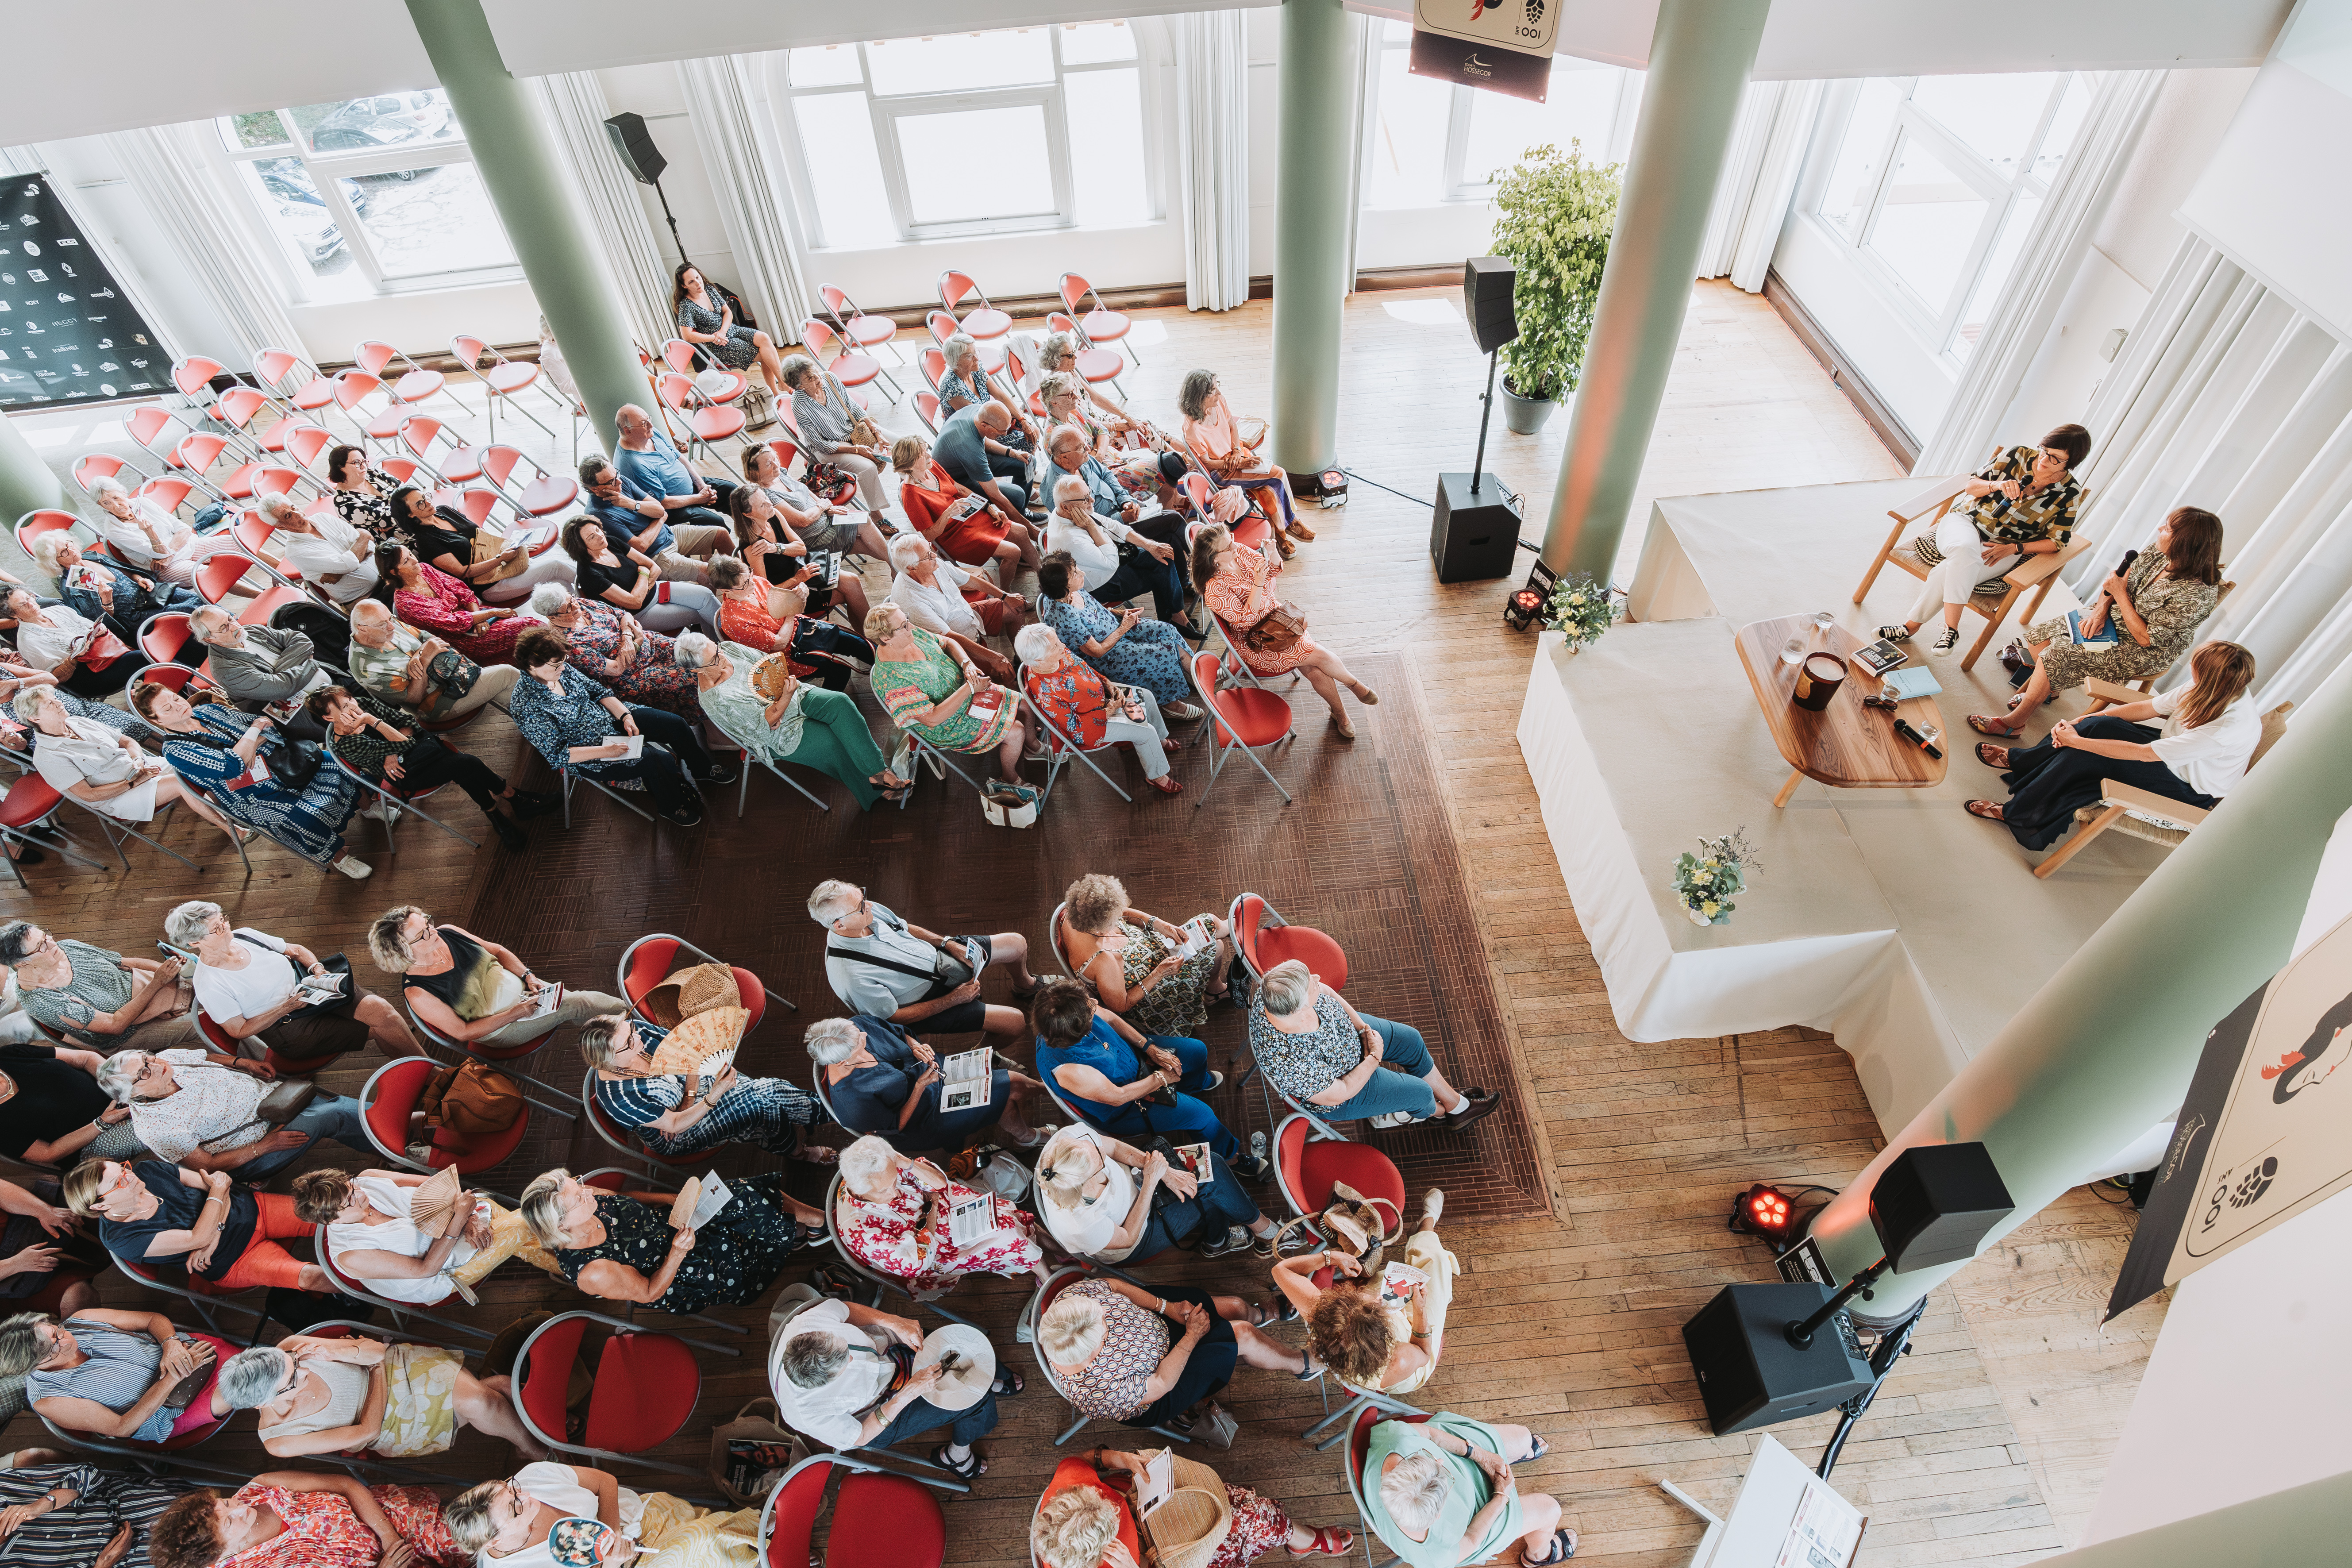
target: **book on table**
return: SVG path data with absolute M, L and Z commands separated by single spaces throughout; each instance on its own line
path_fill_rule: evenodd
M 942 1078 L 940 1106 L 942 1111 L 963 1110 L 985 1105 L 990 1098 L 993 1052 L 984 1047 L 949 1056 L 940 1063 Z
M 1911 666 L 1888 671 L 1881 677 L 1882 694 L 1899 700 L 1930 697 L 1943 690 L 1932 671 L 1924 667 Z

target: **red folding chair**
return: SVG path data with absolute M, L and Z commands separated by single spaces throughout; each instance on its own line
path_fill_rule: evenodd
M 934 392 L 919 390 L 913 400 L 917 414 L 928 431 L 936 438 L 942 416 L 940 399 Z
M 225 373 L 225 367 L 218 362 L 200 356 L 191 356 L 173 363 L 169 372 L 173 386 L 184 396 L 204 403 L 209 403 L 210 381 Z
M 110 872 L 112 868 L 56 839 L 36 839 L 29 830 L 47 822 L 63 805 L 65 797 L 36 772 L 27 771 L 19 775 L 0 798 L 0 840 L 27 847 L 57 849 L 68 858 L 95 868 Z M 14 858 L 3 856 L 20 890 L 30 890 L 21 868 Z
M 412 408 L 436 395 L 445 395 L 463 412 L 464 407 L 446 388 L 446 374 L 420 366 L 412 357 L 384 341 L 364 341 L 358 345 L 353 358 L 358 370 L 379 378 L 394 404 Z M 387 371 L 396 362 L 403 369 L 395 375 Z
M 1374 1560 L 1370 1542 L 1379 1537 L 1364 1500 L 1364 1477 L 1371 1427 L 1384 1420 L 1402 1420 L 1417 1423 L 1430 1419 L 1426 1414 L 1395 1415 L 1370 1406 L 1359 1412 L 1349 1429 L 1344 1470 L 1349 1493 L 1357 1509 L 1363 1530 L 1368 1564 Z M 1405 1560 L 1394 1552 L 1383 1562 L 1375 1564 L 1375 1568 L 1392 1568 Z
M 511 1155 L 528 1131 L 531 1105 L 529 1097 L 513 1124 L 505 1131 L 469 1140 L 446 1129 L 423 1129 L 433 1133 L 424 1163 L 410 1156 L 411 1116 L 417 1109 L 427 1085 L 445 1065 L 428 1057 L 405 1057 L 390 1061 L 372 1074 L 358 1094 L 366 1134 L 381 1156 L 397 1168 L 428 1175 L 454 1164 L 461 1177 L 470 1178 L 498 1166 Z M 518 1200 L 500 1196 L 511 1207 Z
M 173 450 L 170 459 L 173 466 L 199 478 L 222 499 L 232 500 L 250 500 L 258 464 L 250 459 L 236 462 L 226 478 L 215 481 L 208 479 L 212 469 L 232 444 L 230 437 L 219 433 L 197 432 L 184 437 Z
M 194 586 L 208 604 L 222 605 L 226 598 L 240 592 L 253 595 L 237 612 L 236 619 L 248 626 L 267 625 L 273 612 L 284 604 L 304 600 L 305 595 L 279 582 L 257 590 L 241 586 L 247 576 L 258 571 L 265 578 L 275 575 L 257 561 L 239 552 L 220 551 L 205 560 L 196 570 Z
M 1097 344 L 1129 337 L 1133 323 L 1130 316 L 1107 308 L 1094 286 L 1082 275 L 1066 271 L 1057 281 L 1057 292 L 1075 322 L 1082 343 Z M 1082 303 L 1091 296 L 1095 308 L 1080 315 Z M 1139 365 L 1139 353 L 1134 357 Z
M 845 291 L 832 285 L 820 285 L 818 292 L 830 323 L 844 341 L 861 353 L 893 342 L 898 329 L 892 318 L 865 313 Z M 894 398 L 900 389 L 886 369 L 882 374 L 889 383 Z
M 255 374 L 261 386 L 284 403 L 290 412 L 310 413 L 323 410 L 334 401 L 334 387 L 311 362 L 300 354 L 285 349 L 266 347 L 256 353 L 254 363 Z
M 482 449 L 481 476 L 504 497 L 511 485 L 513 498 L 521 511 L 532 518 L 547 516 L 572 507 L 581 489 L 575 478 L 554 474 L 513 446 L 492 445 Z M 542 542 L 532 553 L 546 547 Z
M 1273 967 L 1294 959 L 1306 963 L 1312 973 L 1335 991 L 1343 991 L 1349 973 L 1346 955 L 1337 942 L 1319 930 L 1288 923 L 1261 895 L 1245 891 L 1234 900 L 1229 909 L 1229 921 L 1239 957 L 1254 985 Z
M 926 1487 L 968 1493 L 970 1486 L 949 1480 L 913 1478 L 887 1469 L 860 1454 L 824 1453 L 811 1456 L 790 1468 L 763 1501 L 758 1531 L 761 1563 L 767 1568 L 940 1568 L 947 1549 L 944 1514 Z M 830 1480 L 838 1473 L 841 1481 L 834 1495 L 829 1531 L 822 1559 L 816 1554 L 814 1534 Z
M 1050 332 L 1068 332 L 1079 345 L 1076 369 L 1089 386 L 1109 381 L 1125 401 L 1125 393 L 1116 378 L 1126 370 L 1125 360 L 1117 351 L 1091 346 L 1074 317 L 1063 312 L 1051 312 L 1046 320 Z
M 421 414 L 404 420 L 400 427 L 400 440 L 418 464 L 446 484 L 461 485 L 480 478 L 482 470 L 481 449 L 461 441 L 439 420 Z M 448 443 L 445 451 L 440 443 Z
M 977 341 L 983 342 L 1004 336 L 1012 327 L 1012 317 L 992 306 L 971 275 L 951 269 L 943 271 L 937 283 L 940 302 L 951 314 L 967 298 L 979 300 L 979 305 L 967 310 L 960 321 L 963 331 Z
M 723 962 L 681 938 L 659 931 L 635 939 L 624 952 L 616 967 L 619 991 L 639 1017 L 653 1021 L 642 1007 L 643 999 L 677 968 L 677 957 L 682 952 L 703 964 Z M 761 1021 L 770 994 L 756 973 L 741 966 L 730 964 L 749 1016 L 744 1032 L 747 1037 Z M 779 995 L 775 999 L 793 1011 L 799 1011 L 795 1003 Z
M 72 512 L 51 509 L 38 509 L 26 513 L 16 521 L 14 532 L 18 548 L 30 557 L 36 542 L 47 534 L 61 531 L 68 533 L 83 521 Z M 103 542 L 93 540 L 88 546 L 89 550 L 107 553 Z
M 233 433 L 238 445 L 254 459 L 261 460 L 284 450 L 286 432 L 297 422 L 295 416 L 274 413 L 278 406 L 267 394 L 257 388 L 238 384 L 215 398 L 210 411 L 213 417 Z M 254 422 L 268 411 L 275 416 L 258 434 L 252 428 Z
M 382 378 L 353 369 L 339 373 L 333 379 L 336 405 L 362 434 L 363 442 L 388 444 L 396 439 L 400 422 L 408 416 L 391 395 Z M 383 393 L 384 401 L 381 408 L 371 414 L 366 409 L 367 400 Z
M 706 390 L 706 395 L 717 403 L 730 404 L 743 396 L 750 384 L 747 374 L 721 364 L 706 345 L 694 344 L 683 339 L 675 338 L 665 342 L 661 353 L 662 361 L 674 372 L 698 379 L 703 374 L 715 374 L 723 379 L 720 386 Z
M 951 338 L 961 331 L 971 336 L 949 310 L 933 309 L 926 314 L 926 324 L 933 338 L 935 349 L 942 349 Z M 993 375 L 1003 367 L 1008 348 L 1003 341 L 981 341 L 974 337 L 983 370 Z M 934 375 L 931 385 L 936 389 L 938 377 Z M 945 374 L 943 362 L 940 375 Z
M 1345 1141 L 1334 1133 L 1317 1132 L 1326 1123 L 1311 1110 L 1300 1110 L 1285 1119 L 1274 1137 L 1274 1161 L 1278 1189 L 1294 1217 L 1319 1215 L 1330 1202 L 1334 1184 L 1346 1183 L 1388 1216 L 1387 1228 L 1391 1242 L 1402 1238 L 1405 1199 L 1403 1176 L 1384 1153 L 1368 1144 Z M 1307 1228 L 1322 1235 L 1310 1219 Z
M 570 418 L 572 407 L 543 383 L 538 364 L 509 360 L 485 340 L 470 334 L 459 334 L 450 339 L 450 349 L 463 369 L 477 375 L 485 387 L 490 439 L 497 440 L 496 423 L 499 403 L 506 402 L 554 440 L 555 433 L 520 403 L 520 394 L 535 385 Z
M 1206 712 L 1205 722 L 1212 728 L 1210 752 L 1212 777 L 1195 805 L 1203 805 L 1229 754 L 1237 750 L 1249 758 L 1289 805 L 1293 799 L 1258 755 L 1258 748 L 1268 748 L 1291 739 L 1295 733 L 1292 710 L 1283 698 L 1254 686 L 1219 689 L 1217 654 L 1202 651 L 1189 655 L 1185 666 Z
M 86 494 L 95 496 L 97 482 L 104 479 L 116 479 L 129 489 L 136 488 L 120 478 L 124 468 L 129 468 L 135 479 L 146 479 L 145 471 L 125 458 L 109 453 L 89 453 L 77 459 L 72 469 L 74 479 Z
M 130 438 L 151 457 L 156 457 L 194 487 L 204 489 L 216 500 L 227 499 L 205 479 L 203 469 L 191 467 L 188 455 L 202 448 L 187 448 L 187 437 L 196 433 L 183 420 L 157 404 L 138 407 L 124 423 Z M 158 443 L 168 440 L 168 447 L 159 450 Z M 217 456 L 218 447 L 211 447 L 212 456 Z
M 689 439 L 687 456 L 690 461 L 697 447 L 715 456 L 715 443 L 741 437 L 747 417 L 740 409 L 720 407 L 701 393 L 691 378 L 672 372 L 659 375 L 656 385 L 661 404 L 679 416 L 688 428 Z
M 883 377 L 882 366 L 877 359 L 850 348 L 825 322 L 813 316 L 801 322 L 801 336 L 803 346 L 845 388 L 854 392 Z M 829 363 L 824 360 L 828 346 L 838 351 Z M 895 402 L 895 382 L 886 395 Z
M 919 367 L 929 390 L 936 395 L 940 384 L 948 373 L 944 354 L 941 349 L 936 346 L 920 350 L 918 356 Z M 934 404 L 939 401 L 934 395 Z
M 184 650 L 202 651 L 205 647 L 195 637 L 189 615 L 184 612 L 166 612 L 152 616 L 140 627 L 140 650 L 152 660 L 163 665 L 177 662 Z M 208 667 L 208 656 L 193 667 L 200 672 Z
M 649 1458 L 646 1451 L 667 1442 L 687 1426 L 698 1402 L 702 1378 L 691 1344 L 734 1355 L 732 1348 L 643 1330 L 624 1320 L 576 1310 L 555 1315 L 529 1335 L 516 1357 L 509 1394 L 522 1424 L 538 1441 L 553 1450 L 701 1478 L 707 1469 Z M 567 1397 L 572 1372 L 580 1361 L 586 1330 L 591 1321 L 614 1329 L 596 1361 L 588 1411 L 577 1442 L 570 1439 Z
M 287 433 L 285 451 L 320 487 L 331 487 L 333 479 L 324 468 L 324 459 L 332 447 L 347 444 L 326 427 L 305 421 L 292 426 Z

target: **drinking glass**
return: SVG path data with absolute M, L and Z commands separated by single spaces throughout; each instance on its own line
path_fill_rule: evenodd
M 1805 657 L 1806 647 L 1803 639 L 1792 637 L 1784 643 L 1779 656 L 1781 662 L 1791 667 L 1799 665 Z
M 1834 614 L 1825 610 L 1814 613 L 1812 619 L 1817 634 L 1826 639 L 1827 632 L 1834 623 Z

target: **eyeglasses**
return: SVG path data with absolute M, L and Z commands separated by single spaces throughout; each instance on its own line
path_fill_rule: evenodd
M 132 1076 L 133 1084 L 143 1084 L 159 1069 L 166 1068 L 166 1065 L 160 1058 L 151 1056 L 144 1058 L 142 1065 Z

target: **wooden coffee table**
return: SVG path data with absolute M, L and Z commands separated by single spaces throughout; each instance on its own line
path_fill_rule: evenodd
M 1810 615 L 1759 620 L 1735 632 L 1736 647 L 1776 746 L 1793 771 L 1771 804 L 1782 808 L 1804 777 L 1840 788 L 1917 788 L 1933 786 L 1944 779 L 1953 742 L 1932 697 L 1905 700 L 1894 712 L 1864 707 L 1862 698 L 1875 694 L 1881 682 L 1851 660 L 1854 651 L 1867 644 L 1839 625 L 1818 632 Z M 1824 710 L 1817 713 L 1796 707 L 1792 700 L 1799 668 L 1780 662 L 1780 649 L 1791 636 L 1801 639 L 1809 653 L 1826 650 L 1847 658 L 1850 670 Z M 1891 720 L 1900 717 L 1917 731 L 1939 735 L 1935 742 L 1945 757 L 1934 758 L 1894 731 Z

